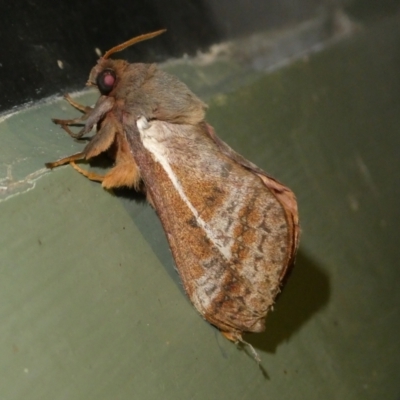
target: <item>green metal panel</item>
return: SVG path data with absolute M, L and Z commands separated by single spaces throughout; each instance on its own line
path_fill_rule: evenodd
M 3 177 L 0 187 L 0 396 L 1 400 L 20 399 L 225 399 L 399 399 L 400 341 L 399 243 L 397 239 L 399 218 L 400 78 L 400 17 L 395 17 L 371 24 L 344 41 L 278 71 L 257 78 L 255 82 L 228 94 L 222 93 L 211 98 L 208 120 L 231 146 L 291 187 L 298 196 L 303 233 L 297 264 L 268 321 L 266 333 L 246 336 L 261 355 L 263 372 L 250 356 L 225 339 L 199 316 L 183 293 L 162 228 L 153 210 L 139 198 L 125 194 L 113 196 L 67 167 L 48 172 L 41 169 L 44 163 L 82 148 L 51 123 L 50 117 L 68 117 L 75 113 L 61 101 L 21 111 L 0 123 L 0 170 Z M 92 93 L 81 101 L 93 102 Z

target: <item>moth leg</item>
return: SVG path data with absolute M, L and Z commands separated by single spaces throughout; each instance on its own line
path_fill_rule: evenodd
M 85 114 L 80 117 L 72 119 L 65 120 L 61 119 L 52 119 L 52 121 L 56 124 L 64 126 L 65 125 L 83 125 L 88 117 L 88 114 Z
M 75 163 L 75 161 L 71 161 L 70 163 L 73 168 L 84 176 L 90 180 L 98 182 L 103 182 L 105 175 L 101 175 L 93 172 L 88 171 L 82 168 Z
M 58 166 L 70 163 L 73 168 L 84 176 L 93 181 L 102 182 L 102 186 L 106 189 L 110 189 L 120 187 L 131 187 L 138 189 L 141 178 L 138 167 L 134 161 L 121 163 L 118 164 L 114 167 L 105 175 L 101 175 L 84 169 L 77 165 L 75 161 L 83 159 L 86 155 L 82 152 L 74 155 L 63 158 L 54 162 L 48 163 L 45 164 L 47 168 L 54 168 Z
M 235 332 L 233 332 L 221 331 L 221 333 L 224 337 L 230 341 L 235 342 L 233 343 L 237 343 L 241 341 L 242 341 L 242 339 L 241 335 Z
M 110 189 L 120 187 L 124 187 L 133 188 L 138 191 L 140 181 L 141 179 L 139 170 L 136 163 L 132 160 L 125 162 L 120 162 L 107 173 L 102 181 L 102 186 L 106 189 Z
M 71 106 L 84 113 L 85 114 L 80 117 L 76 118 L 67 120 L 57 119 L 52 119 L 53 122 L 60 125 L 65 129 L 64 125 L 77 125 L 84 124 L 85 119 L 86 120 L 93 109 L 92 107 L 82 105 L 73 100 L 69 94 L 64 94 L 64 98 Z
M 78 166 L 78 165 L 74 162 L 80 160 L 85 158 L 85 152 L 81 152 L 58 160 L 54 162 L 46 163 L 45 166 L 52 169 L 59 166 L 69 163 L 73 168 L 86 177 L 91 180 L 101 182 L 104 180 L 104 176 L 88 171 L 85 170 Z
M 60 127 L 67 132 L 72 138 L 78 139 L 82 137 L 85 132 L 85 128 L 83 128 L 79 131 L 76 133 L 75 133 L 72 131 L 70 129 L 64 122 L 69 122 L 74 120 L 57 120 L 53 119 L 53 122 L 62 126 Z M 75 123 L 71 123 L 70 125 L 74 124 Z
M 82 111 L 83 109 L 88 111 L 80 117 L 73 119 L 66 120 L 58 119 L 51 119 L 54 123 L 59 125 L 72 137 L 78 139 L 82 137 L 86 133 L 90 132 L 95 124 L 108 112 L 111 110 L 114 105 L 114 99 L 110 97 L 102 96 L 98 99 L 95 107 L 93 108 L 83 106 L 75 102 L 71 99 L 72 103 L 71 104 Z M 77 133 L 72 132 L 69 128 L 70 125 L 84 125 L 84 127 Z
M 72 119 L 67 120 L 57 119 L 52 119 L 53 123 L 60 125 L 62 129 L 66 131 L 71 137 L 76 138 L 80 138 L 83 136 L 85 128 L 82 128 L 79 132 L 75 133 L 67 126 L 72 125 L 84 125 L 85 121 L 88 117 L 90 113 L 91 112 L 88 112 L 80 117 Z
M 93 109 L 92 107 L 88 106 L 82 105 L 73 100 L 69 94 L 65 94 L 64 97 L 65 100 L 73 107 L 82 112 L 86 114 L 90 113 Z
M 79 160 L 85 158 L 85 154 L 84 152 L 80 152 L 75 154 L 74 154 L 60 159 L 53 162 L 45 163 L 45 166 L 48 168 L 52 169 L 59 166 Z
M 122 132 L 122 127 L 111 117 L 104 120 L 101 126 L 100 130 L 97 131 L 96 135 L 93 136 L 88 145 L 84 148 L 85 158 L 88 159 L 92 158 L 108 150 L 112 145 L 115 139 L 116 135 L 118 131 Z
M 101 136 L 98 132 L 98 140 L 93 139 L 93 147 L 91 141 L 85 150 L 87 159 L 107 149 L 109 154 L 115 161 L 115 166 L 106 174 L 102 184 L 104 188 L 108 189 L 120 187 L 130 187 L 138 191 L 141 178 L 139 169 L 130 151 L 129 145 L 125 137 L 121 124 L 110 115 L 103 123 L 101 129 Z
M 249 348 L 250 351 L 257 363 L 260 364 L 261 360 L 258 354 L 252 345 L 244 340 L 239 332 L 233 332 L 221 331 L 221 334 L 227 339 L 235 343 L 236 344 L 241 343 Z
M 85 128 L 81 129 L 78 133 L 74 133 L 68 126 L 73 125 L 84 125 L 90 114 L 92 113 L 93 109 L 92 107 L 82 105 L 76 102 L 71 98 L 69 94 L 66 94 L 64 97 L 67 102 L 73 107 L 84 113 L 82 116 L 72 119 L 51 119 L 56 124 L 61 125 L 62 129 L 64 129 L 70 136 L 74 138 L 78 138 L 82 137 L 85 132 Z

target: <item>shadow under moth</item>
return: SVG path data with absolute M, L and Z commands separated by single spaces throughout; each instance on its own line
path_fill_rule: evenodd
M 152 38 L 164 32 L 162 30 L 134 38 L 106 52 L 91 70 L 87 84 L 98 88 L 100 96 L 93 108 L 78 104 L 67 95 L 67 101 L 83 113 L 82 117 L 69 120 L 53 119 L 75 139 L 90 133 L 95 125 L 96 131 L 83 151 L 47 164 L 48 169 L 68 163 L 89 179 L 102 182 L 102 186 L 107 189 L 126 187 L 145 191 L 147 200 L 155 209 L 163 225 L 184 289 L 198 312 L 210 323 L 218 328 L 228 340 L 249 344 L 242 339 L 243 332 L 262 332 L 265 328 L 265 317 L 272 307 L 286 273 L 294 261 L 299 239 L 299 230 L 297 204 L 293 192 L 237 153 L 217 137 L 212 127 L 204 121 L 206 105 L 189 90 L 187 86 L 176 78 L 157 68 L 156 64 L 130 63 L 124 60 L 112 60 L 109 56 L 138 42 Z M 75 163 L 79 160 L 89 160 L 105 152 L 115 161 L 113 168 L 103 175 L 87 171 Z M 70 130 L 70 125 L 84 125 L 77 134 Z

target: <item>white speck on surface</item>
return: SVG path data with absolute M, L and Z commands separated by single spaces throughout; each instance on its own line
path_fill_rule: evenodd
M 61 69 L 65 68 L 64 67 L 64 65 L 62 61 L 61 60 L 57 60 L 58 67 Z
M 101 57 L 102 55 L 102 53 L 100 49 L 96 47 L 94 50 L 97 56 Z

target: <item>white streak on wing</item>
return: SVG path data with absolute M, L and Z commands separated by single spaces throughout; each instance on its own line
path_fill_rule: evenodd
M 228 260 L 231 258 L 231 247 L 224 244 L 222 240 L 217 237 L 214 229 L 201 218 L 196 209 L 192 204 L 186 195 L 182 186 L 177 177 L 172 169 L 169 161 L 170 157 L 168 153 L 168 148 L 162 142 L 167 140 L 168 136 L 172 136 L 173 132 L 169 129 L 166 128 L 167 123 L 155 122 L 149 123 L 145 117 L 140 117 L 137 121 L 137 126 L 140 133 L 142 142 L 145 148 L 152 154 L 154 158 L 164 169 L 173 185 L 181 198 L 188 207 L 195 218 L 197 223 L 205 232 L 208 238 L 220 251 L 224 257 Z

